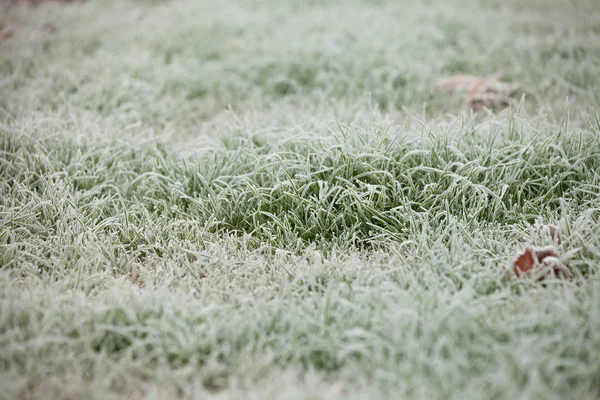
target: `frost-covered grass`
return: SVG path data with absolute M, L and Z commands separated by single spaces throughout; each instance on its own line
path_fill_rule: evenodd
M 85 4 L 65 5 L 50 3 L 35 9 L 0 5 L 0 23 L 16 33 L 0 45 L 0 398 L 324 398 L 495 398 L 594 399 L 600 395 L 600 8 L 596 1 L 536 0 L 506 2 L 465 0 L 423 2 L 337 1 L 116 1 L 90 1 Z M 488 75 L 500 71 L 522 86 L 510 109 L 499 112 L 461 113 L 461 100 L 436 94 L 431 86 L 438 76 L 456 71 Z M 506 279 L 501 271 L 525 245 L 554 245 L 577 278 L 542 285 L 526 280 Z M 538 232 L 548 222 L 562 228 L 560 246 Z

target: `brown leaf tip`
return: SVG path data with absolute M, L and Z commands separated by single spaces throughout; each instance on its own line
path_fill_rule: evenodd
M 550 247 L 538 248 L 526 247 L 524 251 L 518 254 L 513 264 L 513 273 L 518 277 L 533 277 L 539 281 L 549 278 L 554 278 L 571 279 L 572 275 L 568 268 L 558 259 L 558 254 L 554 248 Z
M 545 277 L 552 277 L 564 279 L 572 279 L 573 277 L 572 273 L 569 270 L 557 257 L 549 256 L 544 259 L 542 263 L 543 268 L 545 273 Z

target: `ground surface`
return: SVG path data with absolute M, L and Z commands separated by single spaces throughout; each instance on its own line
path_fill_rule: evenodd
M 97 1 L 70 4 L 0 5 L 0 311 L 0 396 L 4 398 L 186 398 L 281 399 L 387 398 L 594 399 L 600 395 L 600 29 L 600 7 L 596 0 L 452 1 L 150 1 Z M 509 110 L 461 114 L 462 100 L 432 91 L 436 78 L 454 72 L 488 75 L 499 72 L 521 85 Z M 577 278 L 543 285 L 527 280 L 504 279 L 501 271 L 525 245 L 554 245 Z M 563 231 L 560 246 L 537 232 L 539 226 L 553 222 Z

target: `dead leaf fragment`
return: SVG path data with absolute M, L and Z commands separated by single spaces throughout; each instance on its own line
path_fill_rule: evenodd
M 537 258 L 538 262 L 542 262 L 546 257 L 558 257 L 558 253 L 554 249 L 550 247 L 545 247 L 547 248 L 536 248 L 535 251 L 535 257 Z
M 513 271 L 516 276 L 520 277 L 522 273 L 526 273 L 532 270 L 535 266 L 536 262 L 535 251 L 531 248 L 527 247 L 522 254 L 517 257 L 513 264 Z
M 526 247 L 524 251 L 518 255 L 513 263 L 513 272 L 516 277 L 532 277 L 539 281 L 550 278 L 567 279 L 571 279 L 572 275 L 568 268 L 559 260 L 557 251 L 551 247 L 539 248 Z
M 460 74 L 456 74 L 438 79 L 435 85 L 435 88 L 440 91 L 444 91 L 448 93 L 466 93 L 472 91 L 472 89 L 476 87 L 481 78 L 472 75 Z
M 509 96 L 519 88 L 517 84 L 503 82 L 503 73 L 499 73 L 486 78 L 473 75 L 463 74 L 456 74 L 441 78 L 436 82 L 435 87 L 438 91 L 442 91 L 451 94 L 462 94 L 468 107 L 474 110 L 478 110 L 484 107 L 491 108 L 508 106 L 509 102 Z
M 503 82 L 503 73 L 499 73 L 486 78 L 473 75 L 463 74 L 456 74 L 438 79 L 435 85 L 436 89 L 450 93 L 465 93 L 469 95 L 476 95 L 484 93 L 492 93 L 507 96 L 514 92 L 519 86 L 511 83 Z
M 559 259 L 555 257 L 546 257 L 542 263 L 544 270 L 546 274 L 545 277 L 551 277 L 563 279 L 572 279 L 573 277 L 572 273 L 568 269 L 565 265 L 561 263 Z

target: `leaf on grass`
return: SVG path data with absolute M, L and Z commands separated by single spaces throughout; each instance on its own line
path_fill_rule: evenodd
M 536 262 L 535 255 L 535 251 L 531 248 L 527 247 L 523 252 L 524 253 L 519 254 L 513 264 L 513 271 L 518 278 L 522 273 L 526 273 L 534 269 Z
M 543 269 L 548 277 L 552 277 L 564 279 L 572 279 L 573 277 L 572 273 L 568 269 L 557 257 L 551 257 L 553 256 L 544 258 L 542 263 Z
M 546 247 L 544 248 L 538 248 L 534 249 L 535 251 L 535 256 L 540 264 L 545 259 L 548 257 L 558 257 L 558 252 L 557 254 L 556 250 L 550 247 Z
M 572 274 L 565 265 L 561 262 L 555 249 L 550 247 L 538 248 L 526 247 L 524 251 L 517 255 L 512 268 L 513 272 L 516 277 L 530 277 L 540 281 L 551 278 L 568 279 L 573 278 Z
M 435 89 L 452 94 L 462 94 L 464 97 L 469 108 L 478 110 L 484 107 L 491 108 L 508 106 L 509 102 L 509 96 L 518 88 L 518 84 L 508 83 L 503 81 L 503 74 L 499 73 L 486 78 L 467 74 L 456 74 L 438 79 L 435 85 Z

